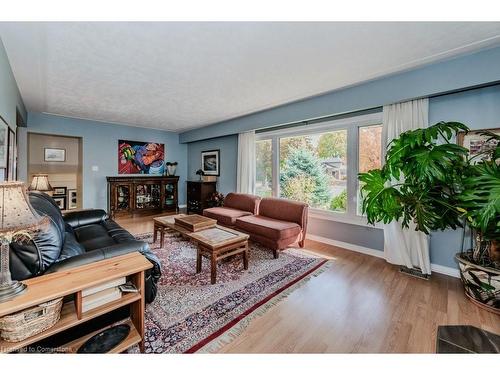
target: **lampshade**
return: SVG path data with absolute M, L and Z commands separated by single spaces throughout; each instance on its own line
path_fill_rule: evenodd
M 53 189 L 48 180 L 48 174 L 35 174 L 32 181 L 30 187 L 29 185 L 29 190 L 31 190 L 43 192 L 48 191 L 52 191 Z
M 33 208 L 29 202 L 25 193 L 23 182 L 13 181 L 0 183 L 0 233 L 11 232 L 26 229 L 33 229 L 42 223 L 43 219 Z

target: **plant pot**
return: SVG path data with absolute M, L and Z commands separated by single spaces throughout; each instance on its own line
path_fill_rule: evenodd
M 500 315 L 500 269 L 489 267 L 481 266 L 472 262 L 472 251 L 456 254 L 455 258 L 459 265 L 460 275 L 466 294 L 476 305 L 489 311 Z

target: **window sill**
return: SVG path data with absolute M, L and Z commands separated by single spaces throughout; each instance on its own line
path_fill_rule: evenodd
M 324 210 L 320 210 L 312 208 L 309 209 L 309 217 L 315 219 L 325 220 L 343 223 L 374 228 L 382 229 L 382 223 L 377 223 L 374 225 L 369 224 L 366 218 L 361 216 L 345 214 L 340 213 L 328 212 Z

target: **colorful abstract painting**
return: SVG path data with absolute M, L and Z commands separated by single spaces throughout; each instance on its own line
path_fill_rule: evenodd
M 164 144 L 158 143 L 149 143 L 124 140 L 119 140 L 118 149 L 118 174 L 144 174 L 161 175 L 164 171 L 164 161 L 165 149 Z

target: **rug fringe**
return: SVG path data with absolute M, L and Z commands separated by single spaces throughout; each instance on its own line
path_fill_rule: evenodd
M 218 337 L 199 349 L 196 353 L 214 353 L 218 351 L 223 347 L 233 341 L 244 332 L 252 320 L 265 314 L 270 309 L 275 306 L 290 295 L 293 292 L 309 281 L 312 277 L 316 277 L 332 266 L 333 261 L 327 261 L 327 262 L 314 271 L 267 302 L 249 314 L 235 325 Z

